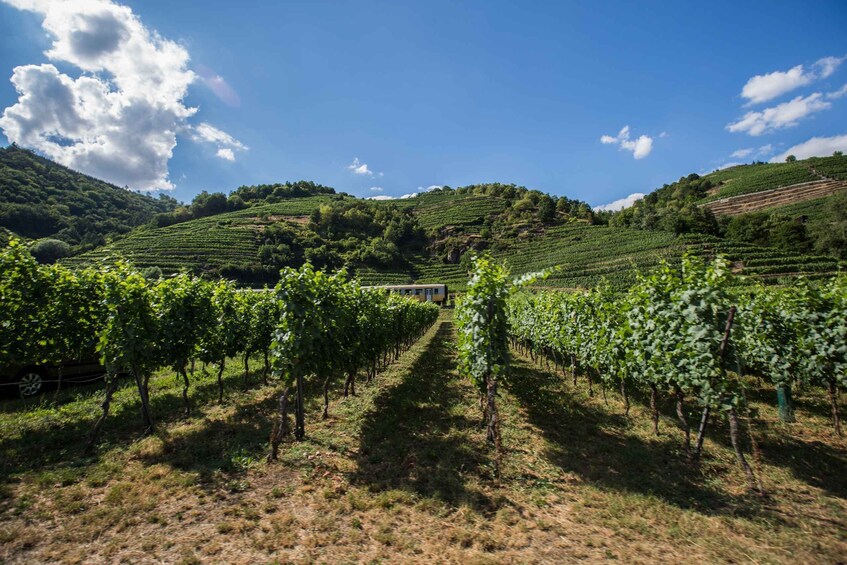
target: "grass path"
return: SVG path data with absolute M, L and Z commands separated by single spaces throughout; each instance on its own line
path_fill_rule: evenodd
M 631 419 L 626 419 L 616 395 L 589 397 L 584 381 L 573 387 L 567 379 L 516 355 L 510 381 L 499 398 L 505 451 L 502 481 L 495 482 L 475 388 L 458 374 L 452 313 L 446 310 L 428 333 L 371 383 L 359 383 L 357 397 L 332 399 L 329 418 L 321 421 L 322 396 L 316 389 L 307 401 L 307 440 L 283 445 L 281 461 L 269 465 L 263 458 L 277 391 L 275 384 L 236 392 L 241 378 L 236 367 L 227 373 L 228 401 L 220 406 L 214 400 L 214 382 L 199 379 L 193 392 L 197 409 L 192 419 L 163 419 L 160 434 L 140 440 L 132 434 L 138 415 L 131 391 L 123 391 L 97 458 L 79 458 L 77 431 L 87 429 L 99 396 L 97 392 L 69 393 L 59 410 L 46 405 L 7 403 L 0 406 L 0 452 L 9 459 L 0 464 L 0 563 L 56 562 L 65 563 L 275 563 L 351 562 L 560 563 L 617 559 L 630 564 L 676 561 L 784 563 L 797 562 L 838 562 L 847 552 L 846 446 L 829 438 L 824 402 L 812 397 L 798 397 L 799 423 L 787 428 L 770 419 L 766 393 L 754 399 L 763 414 L 764 479 L 773 496 L 764 500 L 746 495 L 720 424 L 712 432 L 700 470 L 685 463 L 669 406 L 663 406 L 662 435 L 654 438 L 642 399 L 635 398 Z M 159 413 L 179 401 L 178 386 L 170 375 L 155 380 Z

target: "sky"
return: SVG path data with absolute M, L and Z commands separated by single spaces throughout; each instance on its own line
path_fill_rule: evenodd
M 308 179 L 360 197 L 394 198 L 445 185 L 454 187 L 483 182 L 513 183 L 599 205 L 624 206 L 643 194 L 692 172 L 703 173 L 734 163 L 828 154 L 847 146 L 847 1 L 789 2 L 571 2 L 431 1 L 283 2 L 75 0 L 0 0 L 0 144 L 15 142 L 73 168 L 117 184 L 188 201 L 201 190 L 229 192 L 238 186 Z

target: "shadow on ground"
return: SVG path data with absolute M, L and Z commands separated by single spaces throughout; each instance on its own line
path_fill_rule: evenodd
M 85 456 L 83 451 L 95 419 L 99 416 L 99 403 L 103 393 L 88 386 L 84 392 L 70 390 L 61 392 L 60 404 L 86 403 L 95 398 L 98 406 L 90 411 L 74 407 L 70 415 L 62 418 L 45 416 L 38 424 L 15 437 L 0 437 L 0 483 L 8 481 L 12 475 L 29 472 L 55 472 L 71 476 L 98 461 L 111 446 L 128 445 L 139 438 L 143 427 L 134 383 L 127 378 L 121 386 L 130 395 L 130 399 L 113 405 L 112 410 L 104 426 L 99 453 L 91 457 Z M 229 465 L 231 447 L 242 450 L 266 440 L 267 430 L 258 428 L 258 406 L 239 406 L 234 421 L 212 423 L 220 429 L 211 429 L 208 423 L 202 427 L 202 438 L 172 440 L 165 431 L 156 432 L 165 442 L 165 457 L 156 462 L 169 463 L 182 468 L 192 467 L 204 474 Z M 162 386 L 170 376 L 164 376 L 151 383 L 151 412 L 160 430 L 166 429 L 168 425 L 178 421 L 202 421 L 206 410 L 217 405 L 217 382 L 209 378 L 191 384 L 192 416 L 187 420 L 182 417 L 183 406 L 180 389 L 174 386 L 161 391 Z M 226 394 L 243 387 L 243 374 L 230 374 L 225 377 Z M 37 399 L 14 402 L 5 407 L 8 412 L 28 410 L 36 406 Z M 254 385 L 260 381 L 260 371 L 250 373 Z
M 479 510 L 492 510 L 492 500 L 469 484 L 470 479 L 487 473 L 486 465 L 491 457 L 470 436 L 482 437 L 479 420 L 467 418 L 462 407 L 468 403 L 467 393 L 462 390 L 456 377 L 457 360 L 453 345 L 453 324 L 444 320 L 427 348 L 405 374 L 401 383 L 384 391 L 376 398 L 374 407 L 364 418 L 355 469 L 350 482 L 368 487 L 372 491 L 399 489 L 410 491 L 420 496 L 436 498 L 451 505 L 467 504 Z
M 721 513 L 735 507 L 735 500 L 727 494 L 709 486 L 698 470 L 690 465 L 681 450 L 681 436 L 668 430 L 657 440 L 647 441 L 628 433 L 629 424 L 623 414 L 614 414 L 591 405 L 565 387 L 562 376 L 536 368 L 518 359 L 513 366 L 508 389 L 523 407 L 531 423 L 542 431 L 548 445 L 545 455 L 549 461 L 567 473 L 574 473 L 599 488 L 654 496 L 681 508 L 692 509 L 705 513 Z

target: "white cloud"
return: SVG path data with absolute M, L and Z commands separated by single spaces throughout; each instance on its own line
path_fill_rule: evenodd
M 233 88 L 229 85 L 225 79 L 204 65 L 198 65 L 197 69 L 197 73 L 202 83 L 208 87 L 218 98 L 226 104 L 232 107 L 239 107 L 241 102 L 240 98 Z
M 399 198 L 402 199 L 406 199 L 413 198 L 417 197 L 419 193 L 408 193 L 410 194 L 405 194 L 400 196 Z
M 616 136 L 603 135 L 600 139 L 601 143 L 606 144 L 618 144 L 621 149 L 627 150 L 632 152 L 635 159 L 641 159 L 647 156 L 651 153 L 654 139 L 646 135 L 642 135 L 634 140 L 630 139 L 630 130 L 629 126 L 624 126 Z
M 227 133 L 207 123 L 203 122 L 195 126 L 188 126 L 184 129 L 190 133 L 191 137 L 195 142 L 203 142 L 215 144 L 218 148 L 216 155 L 224 160 L 235 161 L 235 150 L 244 151 L 249 148 Z
M 637 201 L 643 198 L 646 194 L 642 193 L 633 193 L 626 197 L 604 205 L 596 206 L 594 209 L 598 211 L 618 211 L 631 206 Z
M 377 196 L 372 196 L 365 199 L 371 200 L 384 201 L 390 200 L 394 200 L 396 198 L 395 197 L 387 195 L 375 195 Z
M 196 75 L 188 69 L 189 55 L 185 48 L 145 27 L 131 9 L 108 0 L 2 0 L 11 6 L 43 15 L 42 25 L 50 40 L 50 48 L 44 53 L 51 63 L 19 66 L 14 69 L 11 80 L 19 95 L 17 102 L 2 112 L 0 127 L 10 141 L 36 150 L 64 165 L 111 182 L 141 190 L 172 189 L 168 174 L 168 164 L 180 133 L 192 130 L 187 121 L 198 109 L 185 106 L 183 100 Z M 78 68 L 80 77 L 70 76 L 65 69 Z M 247 149 L 239 144 L 227 147 Z
M 383 190 L 383 188 L 378 186 L 374 186 L 369 189 L 369 190 L 375 192 L 382 192 Z
M 737 150 L 729 156 L 733 158 L 738 158 L 740 159 L 745 158 L 753 154 L 754 150 L 753 148 L 746 148 Z
M 835 57 L 829 56 L 831 57 L 825 57 L 817 61 L 814 65 L 818 72 L 820 78 L 826 78 L 832 75 L 840 64 L 847 58 L 847 56 Z
M 765 156 L 773 152 L 773 148 L 772 144 L 767 144 L 756 148 L 745 148 L 737 150 L 730 155 L 731 158 L 742 159 L 755 155 L 757 157 Z
M 838 99 L 846 95 L 847 95 L 847 84 L 844 84 L 839 90 L 827 93 L 826 98 L 830 100 Z
M 756 154 L 758 157 L 765 156 L 773 152 L 774 148 L 772 144 L 767 144 L 758 148 Z
M 784 162 L 787 156 L 792 155 L 799 159 L 803 159 L 816 156 L 828 156 L 837 151 L 847 152 L 847 134 L 829 137 L 814 137 L 804 142 L 791 147 L 782 153 L 773 157 L 771 163 Z
M 763 75 L 757 75 L 749 79 L 742 89 L 741 96 L 753 104 L 767 101 L 792 90 L 810 83 L 814 80 L 814 76 L 805 72 L 803 65 L 798 65 L 786 71 L 777 71 Z
M 845 57 L 825 57 L 814 63 L 811 69 L 806 70 L 803 65 L 798 65 L 786 71 L 777 71 L 762 75 L 757 75 L 749 79 L 742 89 L 742 97 L 748 100 L 748 104 L 756 104 L 768 101 L 802 86 L 807 85 L 818 79 L 826 78 L 833 74 L 837 67 L 844 61 Z
M 233 150 L 230 148 L 222 148 L 217 151 L 216 155 L 220 158 L 229 161 L 235 161 L 235 156 Z
M 353 162 L 346 168 L 350 170 L 355 174 L 360 175 L 373 176 L 374 173 L 369 169 L 367 163 L 361 163 L 358 158 L 354 158 Z
M 183 99 L 195 76 L 187 67 L 189 55 L 183 47 L 146 28 L 130 9 L 107 0 L 3 0 L 16 8 L 36 12 L 44 17 L 42 24 L 52 42 L 45 54 L 49 60 L 79 69 L 83 72 L 77 79 L 59 71 L 53 64 L 25 65 L 14 68 L 11 80 L 19 95 L 17 103 L 5 109 L 0 120 L 0 127 L 10 141 L 32 148 L 65 165 L 117 184 L 143 190 L 174 188 L 168 177 L 168 163 L 176 143 L 176 135 L 196 110 L 183 105 Z
M 727 130 L 731 132 L 743 132 L 754 137 L 780 129 L 796 126 L 800 120 L 816 112 L 829 109 L 831 104 L 822 99 L 824 94 L 817 92 L 804 97 L 798 96 L 792 100 L 764 110 L 746 113 L 741 119 L 726 126 Z

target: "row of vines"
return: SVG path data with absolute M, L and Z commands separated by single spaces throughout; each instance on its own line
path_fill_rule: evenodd
M 98 357 L 107 372 L 102 414 L 94 426 L 87 447 L 93 449 L 122 375 L 129 375 L 138 391 L 145 433 L 155 431 L 155 419 L 151 409 L 149 379 L 156 370 L 169 367 L 181 381 L 185 415 L 191 413 L 190 386 L 195 361 L 218 367 L 219 400 L 225 395 L 222 377 L 227 359 L 242 359 L 244 366 L 244 387 L 249 387 L 249 358 L 259 355 L 264 363 L 262 374 L 265 385 L 272 375 L 280 386 L 280 415 L 271 435 L 271 458 L 276 458 L 280 443 L 288 433 L 287 417 L 289 397 L 293 396 L 297 439 L 305 435 L 304 389 L 311 381 L 323 387 L 326 414 L 330 385 L 343 379 L 345 394 L 355 393 L 355 378 L 361 371 L 371 378 L 432 326 L 438 314 L 438 306 L 364 289 L 342 271 L 332 275 L 316 271 L 308 264 L 298 270 L 284 269 L 277 287 L 265 292 L 241 291 L 228 281 L 210 281 L 182 274 L 150 282 L 129 264 L 119 262 L 97 269 L 70 270 L 59 265 L 39 266 L 20 242 L 13 240 L 0 254 L 0 367 L 17 367 L 50 363 L 60 366 L 67 361 Z
M 744 455 L 740 436 L 745 421 L 754 452 L 757 448 L 746 396 L 747 374 L 770 382 L 777 391 L 780 418 L 793 422 L 791 387 L 825 387 L 830 399 L 835 432 L 841 436 L 838 407 L 838 389 L 847 386 L 847 275 L 820 282 L 801 280 L 785 288 L 739 285 L 723 259 L 707 263 L 687 255 L 679 265 L 663 263 L 648 275 L 639 275 L 635 285 L 621 294 L 602 284 L 589 292 L 514 292 L 520 285 L 510 280 L 504 268 L 483 259 L 477 261 L 474 280 L 492 282 L 477 289 L 472 283 L 457 315 L 464 371 L 479 383 L 508 378 L 509 344 L 537 361 L 554 365 L 576 383 L 578 376 L 586 378 L 591 395 L 595 386 L 620 390 L 628 416 L 630 397 L 634 389 L 649 393 L 654 432 L 659 433 L 659 405 L 663 395 L 671 396 L 687 450 L 693 461 L 699 458 L 710 419 L 717 415 L 726 416 L 736 457 L 752 487 L 757 487 L 757 479 Z M 693 424 L 686 416 L 686 402 L 695 405 L 700 416 Z

